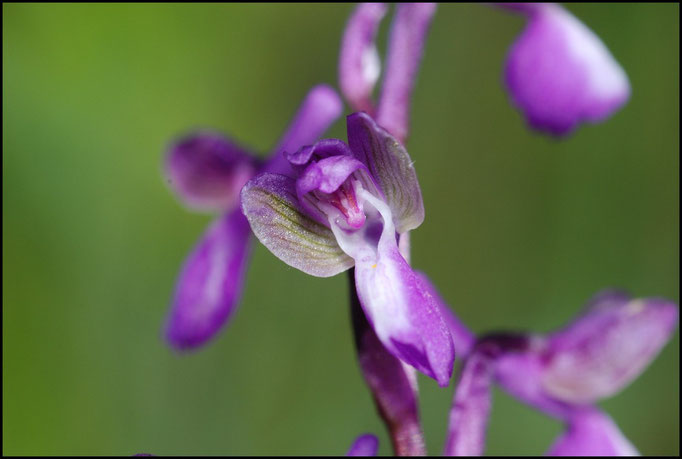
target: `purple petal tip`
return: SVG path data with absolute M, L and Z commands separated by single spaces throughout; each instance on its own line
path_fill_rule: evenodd
M 631 88 L 626 74 L 597 35 L 566 10 L 557 5 L 546 5 L 531 11 L 526 28 L 510 50 L 505 67 L 505 82 L 513 102 L 525 115 L 529 124 L 534 128 L 559 136 L 569 134 L 582 122 L 600 122 L 607 118 L 628 100 Z
M 546 391 L 557 399 L 573 403 L 590 403 L 616 393 L 640 374 L 665 345 L 676 326 L 678 317 L 678 307 L 672 302 L 660 298 L 644 299 L 630 299 L 622 294 L 609 291 L 597 295 L 583 315 L 567 327 L 549 336 L 547 352 L 543 358 L 546 363 L 543 378 L 543 385 Z
M 166 159 L 165 168 L 169 184 L 186 204 L 192 208 L 203 211 L 228 211 L 236 206 L 241 188 L 254 174 L 258 166 L 258 160 L 251 154 L 220 134 L 204 131 L 187 136 L 174 143 L 169 149 Z
M 237 208 L 232 214 L 227 214 L 211 225 L 186 261 L 178 280 L 174 299 L 165 330 L 165 337 L 170 346 L 177 350 L 189 350 L 201 346 L 213 337 L 229 319 L 236 308 L 240 296 L 250 250 L 250 229 L 246 219 Z
M 356 438 L 356 439 L 348 451 L 346 456 L 357 457 L 361 457 L 376 456 L 378 448 L 378 438 L 371 434 L 364 434 Z

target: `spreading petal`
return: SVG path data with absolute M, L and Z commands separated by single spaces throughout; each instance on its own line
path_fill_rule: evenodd
M 384 129 L 380 127 L 366 114 L 360 112 L 347 116 L 347 129 L 350 148 L 359 160 L 366 164 L 372 177 L 376 180 L 391 210 L 393 217 L 393 221 L 398 233 L 402 233 L 417 228 L 424 220 L 424 208 L 421 192 L 414 167 L 409 155 L 402 145 Z
M 406 3 L 397 6 L 391 30 L 387 60 L 387 65 L 379 105 L 377 111 L 377 122 L 402 142 L 406 139 L 408 130 L 410 98 L 419 66 L 426 37 L 432 17 L 436 9 L 436 3 Z
M 254 174 L 258 166 L 257 161 L 254 156 L 220 134 L 205 131 L 189 135 L 172 144 L 168 151 L 165 162 L 165 169 L 169 184 L 186 204 L 192 208 L 204 211 L 230 211 L 237 205 L 241 188 Z
M 558 135 L 569 134 L 581 121 L 595 122 L 602 121 L 626 102 L 630 93 L 630 86 L 626 74 L 600 39 L 587 27 L 569 12 L 556 4 L 543 4 L 536 7 L 520 9 L 528 15 L 527 27 L 511 48 L 506 61 L 505 80 L 512 101 L 525 115 L 529 124 L 534 128 Z
M 331 220 L 330 223 L 340 245 L 346 253 L 355 259 L 355 276 L 357 292 L 366 315 L 383 345 L 395 356 L 436 380 L 442 387 L 448 384 L 452 371 L 454 359 L 454 349 L 451 336 L 439 312 L 438 306 L 425 285 L 409 266 L 398 250 L 390 209 L 382 200 L 363 190 L 359 196 L 365 200 L 365 206 L 372 206 L 380 213 L 383 220 L 383 228 L 378 244 L 369 237 L 358 232 L 348 234 Z
M 356 438 L 356 439 L 346 454 L 346 456 L 359 456 L 361 457 L 376 456 L 378 448 L 378 438 L 371 434 L 363 434 Z
M 553 456 L 638 456 L 639 452 L 635 448 L 624 436 L 610 417 L 605 414 L 594 409 L 587 409 L 576 413 L 569 423 L 566 431 L 554 443 L 546 455 Z
M 450 414 L 448 433 L 444 450 L 444 456 L 481 456 L 484 450 L 486 430 L 491 407 L 491 392 L 492 360 L 487 356 L 481 353 L 474 353 L 465 361 L 459 382 L 457 386 Z
M 378 27 L 385 14 L 387 5 L 379 3 L 360 3 L 351 16 L 346 26 L 342 41 L 339 64 L 339 85 L 344 96 L 354 110 L 372 111 L 372 91 L 380 73 L 380 62 L 375 43 L 375 38 Z
M 342 113 L 343 103 L 335 91 L 329 85 L 318 85 L 310 90 L 292 121 L 273 152 L 265 168 L 265 172 L 275 173 L 288 175 L 292 172 L 289 163 L 283 153 L 296 151 L 302 146 L 314 143 Z
M 342 251 L 330 230 L 307 215 L 301 206 L 296 195 L 295 181 L 287 176 L 266 173 L 258 176 L 247 183 L 242 190 L 242 211 L 247 218 L 256 237 L 276 256 L 289 265 L 313 276 L 324 277 L 332 276 L 353 266 L 353 260 Z
M 237 306 L 243 283 L 250 249 L 250 232 L 248 223 L 238 208 L 234 211 L 219 218 L 206 232 L 185 263 L 179 278 L 165 333 L 169 344 L 179 350 L 195 348 L 203 344 L 214 336 L 229 319 Z
M 639 375 L 658 353 L 668 340 L 676 325 L 678 313 L 676 306 L 671 302 L 659 299 L 630 299 L 622 294 L 607 291 L 597 296 L 585 314 L 568 327 L 550 336 L 546 353 L 542 356 L 546 364 L 543 374 L 543 386 L 547 392 L 558 399 L 574 403 L 591 403 L 601 398 L 613 395 Z

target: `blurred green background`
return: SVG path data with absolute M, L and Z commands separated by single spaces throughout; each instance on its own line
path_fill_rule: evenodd
M 379 433 L 382 455 L 391 450 L 357 367 L 351 339 L 345 276 L 317 280 L 287 267 L 257 243 L 242 304 L 226 332 L 197 354 L 177 355 L 166 347 L 159 334 L 179 266 L 212 217 L 186 212 L 166 186 L 159 167 L 168 140 L 195 127 L 214 127 L 263 153 L 272 147 L 308 89 L 320 81 L 335 85 L 340 36 L 353 5 L 207 4 L 127 5 L 3 4 L 3 454 L 343 454 L 357 433 Z M 601 287 L 620 286 L 639 296 L 663 296 L 679 302 L 679 4 L 572 5 L 568 7 L 601 36 L 630 77 L 634 94 L 626 107 L 603 125 L 585 127 L 561 142 L 528 131 L 499 84 L 506 50 L 523 27 L 522 18 L 481 5 L 441 5 L 433 23 L 414 98 L 409 149 L 418 169 L 427 212 L 426 222 L 413 235 L 413 265 L 431 276 L 453 308 L 476 331 L 505 328 L 547 331 L 568 321 Z M 679 333 L 639 379 L 602 405 L 643 454 L 679 454 Z M 545 451 L 562 426 L 496 391 L 487 450 L 490 454 L 539 454 Z M 433 381 L 420 377 L 423 420 L 430 452 L 440 454 L 453 387 L 439 389 Z M 338 121 L 329 135 L 346 138 L 343 122 Z M 380 44 L 385 47 L 388 17 L 380 30 Z

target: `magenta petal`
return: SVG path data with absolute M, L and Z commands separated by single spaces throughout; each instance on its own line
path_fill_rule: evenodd
M 272 173 L 291 174 L 291 168 L 283 152 L 293 153 L 297 151 L 300 147 L 314 143 L 342 113 L 343 104 L 339 96 L 330 86 L 321 84 L 316 86 L 310 90 L 277 146 L 275 147 L 269 160 L 265 167 L 264 171 Z
M 176 192 L 182 201 L 192 208 L 204 211 L 230 211 L 236 206 L 241 188 L 254 174 L 258 166 L 256 158 L 248 152 L 220 134 L 209 132 L 199 132 L 185 137 L 176 142 L 169 148 L 165 164 L 165 169 L 169 184 Z
M 368 320 L 382 343 L 392 354 L 438 382 L 443 387 L 448 385 L 451 376 L 455 355 L 451 336 L 440 314 L 438 305 L 426 286 L 410 267 L 399 252 L 388 206 L 378 199 L 365 193 L 365 206 L 372 205 L 381 213 L 384 227 L 377 247 L 365 238 L 356 238 L 333 225 L 333 230 L 341 247 L 355 259 L 355 280 L 357 293 Z
M 480 456 L 484 452 L 486 431 L 491 405 L 491 379 L 493 362 L 486 356 L 480 353 L 473 353 L 465 362 L 456 390 L 450 414 L 448 433 L 444 450 L 444 456 Z
M 586 409 L 575 414 L 568 424 L 567 429 L 555 442 L 546 455 L 551 456 L 639 456 L 638 452 L 622 433 L 610 417 L 594 409 Z
M 574 403 L 591 403 L 601 398 L 613 395 L 638 376 L 655 357 L 668 340 L 677 324 L 678 311 L 674 303 L 660 299 L 628 299 L 625 295 L 606 292 L 598 295 L 586 312 L 573 323 L 564 329 L 550 335 L 547 350 L 542 358 L 545 363 L 543 375 L 543 387 L 547 393 L 558 399 Z
M 417 276 L 421 279 L 426 289 L 438 306 L 440 314 L 447 326 L 452 337 L 455 350 L 458 358 L 466 358 L 472 350 L 476 340 L 475 335 L 461 322 L 448 305 L 442 298 L 435 287 L 426 275 L 421 272 L 416 272 Z
M 377 109 L 377 122 L 400 141 L 404 143 L 408 130 L 410 98 L 418 70 L 429 26 L 436 9 L 436 3 L 404 3 L 397 6 L 391 30 L 385 75 L 379 105 Z
M 436 380 L 441 387 L 447 386 L 451 377 L 455 353 L 451 337 L 435 303 L 424 285 L 406 263 L 396 248 L 395 251 L 382 253 L 376 260 L 356 259 L 356 287 L 363 307 L 379 338 L 390 352 L 419 371 Z
M 528 25 L 508 54 L 505 71 L 505 80 L 512 101 L 524 113 L 531 127 L 557 135 L 569 134 L 581 121 L 595 122 L 602 121 L 625 103 L 630 94 L 630 86 L 626 74 L 600 39 L 588 28 L 568 11 L 555 4 L 547 4 L 528 12 Z
M 185 262 L 178 280 L 175 295 L 166 328 L 166 339 L 172 347 L 181 350 L 195 348 L 202 345 L 216 334 L 232 315 L 238 303 L 244 279 L 250 248 L 250 229 L 246 219 L 241 213 L 239 208 L 221 217 L 211 225 Z
M 356 439 L 346 454 L 346 456 L 356 456 L 361 457 L 376 456 L 378 448 L 378 438 L 371 434 L 363 434 L 356 438 Z
M 386 4 L 376 3 L 360 3 L 351 16 L 346 26 L 342 41 L 339 64 L 339 84 L 343 95 L 354 110 L 372 111 L 372 91 L 380 73 L 380 62 L 375 44 L 375 38 L 378 27 L 387 9 Z
M 353 266 L 354 262 L 339 246 L 332 232 L 326 227 L 309 216 L 297 198 L 294 179 L 282 175 L 265 173 L 258 176 L 247 183 L 242 190 L 242 211 L 247 218 L 256 237 L 276 256 L 287 264 L 313 276 L 328 277 L 339 273 Z

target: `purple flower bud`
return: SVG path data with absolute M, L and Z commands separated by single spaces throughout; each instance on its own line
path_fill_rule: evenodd
M 237 203 L 242 186 L 255 174 L 258 164 L 256 157 L 238 146 L 233 142 L 219 134 L 210 132 L 200 132 L 185 137 L 173 144 L 168 151 L 165 167 L 168 181 L 183 202 L 192 208 L 205 211 L 231 211 Z
M 376 117 L 377 123 L 384 128 L 403 143 L 407 137 L 409 121 L 410 98 L 415 82 L 427 34 L 431 21 L 436 9 L 436 3 L 404 3 L 397 6 L 391 30 L 387 59 L 386 70 Z
M 576 412 L 568 422 L 567 429 L 555 442 L 546 455 L 551 456 L 638 456 L 639 452 L 634 447 L 624 436 L 609 416 L 595 409 L 587 409 Z
M 605 119 L 624 104 L 630 95 L 630 86 L 626 74 L 599 38 L 587 27 L 569 12 L 557 4 L 535 4 L 531 7 L 517 7 L 522 3 L 510 8 L 528 15 L 527 27 L 511 48 L 506 61 L 505 80 L 511 100 L 525 115 L 528 122 L 533 128 L 557 135 L 569 134 L 581 122 L 598 122 Z
M 343 95 L 354 110 L 373 112 L 372 91 L 380 73 L 380 62 L 375 43 L 375 38 L 378 27 L 387 9 L 386 4 L 376 3 L 360 3 L 351 16 L 346 26 L 342 41 L 339 63 L 339 84 Z
M 234 312 L 240 296 L 250 250 L 250 232 L 248 223 L 238 208 L 231 213 L 226 214 L 211 225 L 186 261 L 178 280 L 175 295 L 166 328 L 166 338 L 170 345 L 180 351 L 198 347 L 213 337 Z
M 359 456 L 361 457 L 376 456 L 378 448 L 378 439 L 374 435 L 370 434 L 364 434 L 356 438 L 356 439 L 346 454 L 346 456 Z

